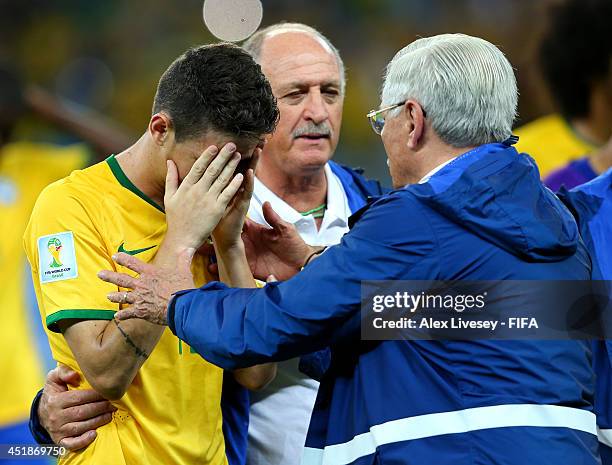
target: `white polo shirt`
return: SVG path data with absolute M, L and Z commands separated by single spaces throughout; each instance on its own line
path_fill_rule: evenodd
M 300 464 L 310 419 L 317 393 L 319 383 L 298 370 L 299 357 L 278 363 L 278 370 L 275 379 L 262 391 L 251 393 L 250 419 L 248 437 L 247 465 L 296 465 Z M 338 244 L 345 233 L 349 230 L 348 219 L 351 214 L 346 194 L 340 181 L 327 164 L 325 170 L 327 182 L 327 208 L 319 231 L 312 215 L 303 216 L 275 194 L 256 178 L 253 195 L 248 214 L 251 219 L 261 224 L 266 224 L 262 211 L 262 204 L 268 200 L 282 219 L 295 225 L 300 235 L 308 244 L 325 246 Z

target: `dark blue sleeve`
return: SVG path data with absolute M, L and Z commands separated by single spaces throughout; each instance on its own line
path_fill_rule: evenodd
M 331 365 L 331 351 L 329 347 L 326 348 L 313 353 L 307 354 L 300 357 L 298 367 L 299 371 L 313 379 L 320 382 Z
M 171 330 L 207 360 L 225 369 L 234 369 L 272 361 L 279 361 L 320 350 L 344 338 L 359 336 L 360 320 L 361 280 L 411 279 L 437 276 L 437 260 L 430 259 L 436 250 L 435 236 L 419 203 L 406 192 L 396 192 L 376 202 L 360 219 L 339 245 L 331 247 L 304 270 L 285 282 L 268 284 L 263 289 L 231 289 L 219 283 L 210 283 L 202 288 L 177 294 L 170 303 L 168 317 Z
M 30 411 L 29 428 L 32 435 L 35 440 L 38 444 L 44 445 L 53 444 L 53 441 L 48 433 L 42 426 L 39 419 L 38 415 L 38 411 L 39 403 L 43 393 L 42 388 L 36 395 L 32 403 Z
M 222 429 L 224 437 L 226 457 L 229 465 L 245 465 L 247 456 L 248 434 L 250 399 L 250 394 L 248 390 L 235 381 L 233 373 L 229 371 L 224 371 L 221 402 L 221 407 L 223 422 Z

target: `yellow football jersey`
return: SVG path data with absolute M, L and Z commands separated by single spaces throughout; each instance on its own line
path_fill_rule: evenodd
M 72 174 L 46 188 L 37 201 L 24 237 L 24 246 L 32 267 L 32 273 L 42 318 L 45 323 L 54 359 L 82 373 L 63 335 L 57 332 L 57 322 L 65 318 L 111 320 L 119 307 L 106 299 L 106 295 L 117 288 L 98 279 L 96 274 L 103 269 L 130 271 L 113 263 L 111 256 L 118 251 L 125 251 L 145 261 L 151 261 L 166 231 L 164 212 L 128 180 L 114 156 L 105 161 Z M 166 328 L 158 344 L 140 370 L 124 396 L 113 404 L 119 409 L 113 415 L 112 422 L 98 429 L 96 440 L 83 451 L 69 454 L 59 463 L 109 465 L 226 464 L 220 403 L 223 371 L 189 350 Z M 202 283 L 206 280 L 204 258 L 197 255 L 193 269 L 196 282 Z M 83 382 L 79 388 L 90 388 L 89 383 Z
M 14 142 L 0 148 L 0 230 L 4 231 L 0 245 L 0 280 L 2 287 L 0 294 L 0 305 L 3 315 L 3 324 L 0 328 L 0 351 L 3 355 L 1 360 L 0 371 L 11 381 L 0 383 L 0 427 L 28 420 L 31 401 L 44 382 L 43 362 L 40 355 L 48 352 L 47 342 L 41 329 L 31 286 L 31 278 L 22 246 L 23 234 L 36 199 L 45 186 L 67 175 L 74 169 L 81 168 L 88 158 L 88 152 L 82 144 L 64 147 L 48 144 L 25 142 Z
M 565 119 L 556 113 L 540 118 L 513 131 L 520 138 L 516 145 L 517 151 L 527 153 L 534 158 L 539 168 L 541 177 L 545 177 L 553 170 L 563 166 L 572 160 L 592 152 L 596 147 L 580 138 L 572 129 Z

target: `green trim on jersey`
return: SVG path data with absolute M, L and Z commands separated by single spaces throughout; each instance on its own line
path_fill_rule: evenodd
M 113 310 L 87 309 L 68 309 L 55 312 L 46 317 L 46 325 L 49 330 L 58 333 L 60 332 L 57 322 L 61 320 L 68 319 L 91 320 L 112 320 L 116 312 Z
M 161 207 L 134 185 L 126 175 L 120 166 L 114 155 L 112 155 L 106 159 L 106 160 L 113 174 L 119 183 L 124 187 L 132 192 L 157 209 L 162 212 L 164 212 L 163 208 Z

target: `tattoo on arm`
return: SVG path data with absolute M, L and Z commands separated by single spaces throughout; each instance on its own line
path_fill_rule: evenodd
M 118 329 L 121 333 L 125 339 L 127 344 L 131 346 L 138 357 L 148 358 L 149 354 L 145 351 L 137 346 L 130 337 L 121 327 L 118 321 L 114 319 L 113 321 L 114 321 Z

